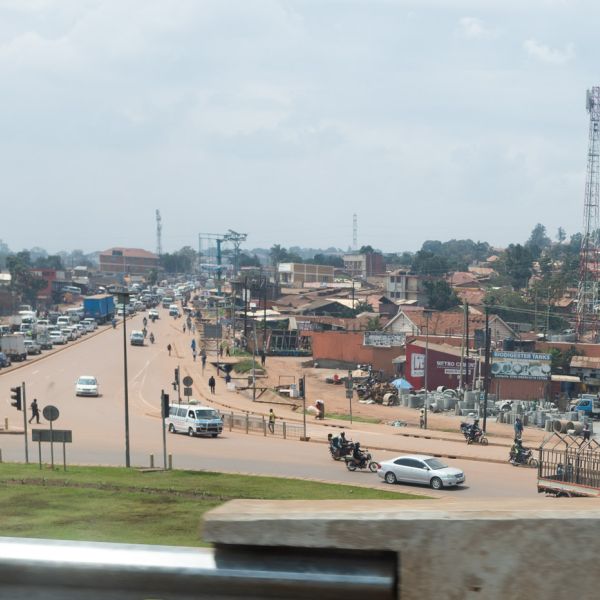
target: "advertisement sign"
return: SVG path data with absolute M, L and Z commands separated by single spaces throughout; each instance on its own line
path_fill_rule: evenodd
M 364 333 L 364 345 L 367 346 L 391 348 L 389 347 L 403 346 L 405 343 L 406 337 L 405 333 L 389 333 L 377 331 L 368 331 Z
M 498 379 L 513 379 L 534 380 L 543 381 L 550 380 L 551 374 L 551 356 L 547 354 L 524 352 L 493 352 L 492 357 L 493 363 L 491 367 L 491 376 Z
M 436 368 L 442 371 L 446 375 L 460 375 L 461 371 L 461 364 L 460 359 L 456 360 L 436 360 Z M 464 360 L 463 362 L 462 369 L 463 375 L 467 373 L 467 367 L 469 375 L 473 372 L 473 362 Z
M 425 354 L 419 354 L 413 353 L 411 356 L 411 377 L 424 377 L 425 373 Z

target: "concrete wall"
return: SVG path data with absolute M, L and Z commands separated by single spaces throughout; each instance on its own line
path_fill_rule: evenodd
M 203 538 L 216 544 L 216 549 L 242 546 L 311 549 L 310 556 L 326 556 L 330 548 L 354 550 L 395 552 L 397 568 L 396 598 L 401 600 L 526 599 L 563 600 L 567 598 L 590 599 L 598 597 L 597 557 L 600 552 L 600 502 L 592 499 L 570 499 L 540 498 L 532 500 L 467 500 L 457 490 L 444 499 L 397 501 L 232 501 L 206 514 Z

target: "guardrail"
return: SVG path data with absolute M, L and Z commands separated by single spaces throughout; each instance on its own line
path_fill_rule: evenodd
M 387 552 L 345 552 L 332 549 L 294 549 L 284 548 L 220 546 L 213 550 L 176 547 L 44 540 L 16 538 L 0 538 L 0 600 L 23 598 L 30 600 L 133 600 L 152 599 L 185 600 L 210 598 L 245 599 L 274 598 L 334 600 L 339 598 L 379 600 L 396 598 L 396 554 Z
M 300 439 L 304 434 L 304 430 L 303 425 L 296 423 L 292 423 L 277 419 L 273 425 L 273 431 L 269 429 L 268 417 L 254 416 L 247 414 L 238 414 L 231 412 L 221 412 L 224 423 L 224 429 L 245 431 L 247 433 L 258 433 L 267 436 L 276 436 L 285 439 L 289 438 L 296 439 Z

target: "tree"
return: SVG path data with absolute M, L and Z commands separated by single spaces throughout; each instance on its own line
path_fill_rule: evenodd
M 320 253 L 316 253 L 311 261 L 307 261 L 313 264 L 320 265 L 331 266 L 335 268 L 344 268 L 344 263 L 343 259 L 339 256 L 335 255 L 331 255 Z
M 369 318 L 366 324 L 366 327 L 367 331 L 378 331 L 382 329 L 381 320 L 379 314 L 378 316 L 372 317 Z
M 532 256 L 530 250 L 520 244 L 510 244 L 505 252 L 505 263 L 508 277 L 509 275 L 513 288 L 517 289 L 521 289 L 526 287 L 532 272 Z
M 358 251 L 359 254 L 363 254 L 374 253 L 375 251 L 371 245 L 363 245 Z
M 61 257 L 58 255 L 51 255 L 53 256 L 40 257 L 35 260 L 33 264 L 35 268 L 51 269 L 58 270 L 63 270 L 64 266 Z
M 11 288 L 21 299 L 34 306 L 37 304 L 37 294 L 47 286 L 46 282 L 41 278 L 34 276 L 31 270 L 31 261 L 29 251 L 23 251 L 7 257 L 7 266 L 11 276 Z
M 449 284 L 444 279 L 435 279 L 422 282 L 428 298 L 428 307 L 435 310 L 443 311 L 454 307 L 460 304 L 460 300 Z
M 532 306 L 526 302 L 520 294 L 509 288 L 504 288 L 500 289 L 492 289 L 487 292 L 484 300 L 484 304 L 488 305 L 490 313 L 500 316 L 504 321 L 513 322 L 528 322 L 531 318 Z
M 413 270 L 417 273 L 427 275 L 435 275 L 439 276 L 448 272 L 448 262 L 444 257 L 435 255 L 431 252 L 420 250 L 415 255 L 413 263 Z
M 539 223 L 533 229 L 529 238 L 525 245 L 534 259 L 538 259 L 543 251 L 551 246 L 551 240 L 547 235 L 545 226 Z
M 362 313 L 367 312 L 374 312 L 373 307 L 366 301 L 362 300 L 355 303 L 354 310 L 355 316 Z
M 251 256 L 245 253 L 241 253 L 239 256 L 239 267 L 260 267 L 261 265 L 260 261 L 256 253 Z
M 279 244 L 275 244 L 270 248 L 269 253 L 272 265 L 277 269 L 278 264 L 282 262 L 286 262 L 289 256 L 287 250 Z

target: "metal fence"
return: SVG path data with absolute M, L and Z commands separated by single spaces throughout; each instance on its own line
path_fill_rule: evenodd
M 390 553 L 378 552 L 346 552 L 330 549 L 220 547 L 209 549 L 123 544 L 79 542 L 0 537 L 0 600 L 26 599 L 31 600 L 139 600 L 150 598 L 165 600 L 195 600 L 207 598 L 245 599 L 274 598 L 332 600 L 338 598 L 357 600 L 367 597 L 372 600 L 397 598 L 396 556 Z
M 275 436 L 283 438 L 299 439 L 304 436 L 304 428 L 302 424 L 292 423 L 277 419 L 273 426 L 273 431 L 269 429 L 268 417 L 245 414 L 227 413 L 223 413 L 224 429 L 229 431 L 236 430 L 246 431 L 246 433 L 261 434 L 265 436 Z

